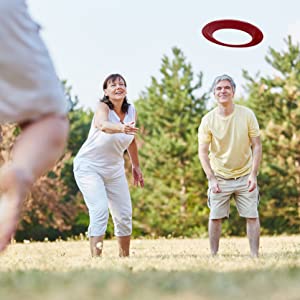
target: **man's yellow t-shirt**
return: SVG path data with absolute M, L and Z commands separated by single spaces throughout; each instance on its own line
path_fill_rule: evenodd
M 225 178 L 237 178 L 251 173 L 252 161 L 251 138 L 260 136 L 259 126 L 257 120 L 253 111 L 246 107 L 235 104 L 233 113 L 231 115 L 224 117 L 218 113 L 218 108 L 215 108 L 203 117 L 198 130 L 198 138 L 199 144 L 210 144 L 210 151 L 209 155 L 211 167 L 215 173 Z

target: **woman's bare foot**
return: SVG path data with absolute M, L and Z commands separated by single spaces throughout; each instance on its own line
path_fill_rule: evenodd
M 14 234 L 16 230 L 22 205 L 28 191 L 32 183 L 32 178 L 21 169 L 17 168 L 12 165 L 6 165 L 1 168 L 0 173 L 0 190 L 1 194 L 0 201 L 0 251 L 4 250 L 9 243 Z

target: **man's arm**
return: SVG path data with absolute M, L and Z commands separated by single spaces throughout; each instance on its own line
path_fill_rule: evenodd
M 198 155 L 203 169 L 210 183 L 213 193 L 217 193 L 221 192 L 221 190 L 218 184 L 218 182 L 211 167 L 208 155 L 209 145 L 210 144 L 199 144 L 198 151 Z
M 252 137 L 251 139 L 252 147 L 252 157 L 253 155 L 252 162 L 252 167 L 251 172 L 248 179 L 249 192 L 253 191 L 256 188 L 257 184 L 257 177 L 258 171 L 262 156 L 262 146 L 260 136 L 256 137 Z

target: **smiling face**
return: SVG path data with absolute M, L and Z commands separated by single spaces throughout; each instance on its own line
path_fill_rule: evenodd
M 230 81 L 226 80 L 221 80 L 223 81 L 219 81 L 215 86 L 214 90 L 214 94 L 215 98 L 219 104 L 225 105 L 232 104 L 234 95 L 234 91 Z
M 107 96 L 108 97 L 110 101 L 123 101 L 125 98 L 127 94 L 127 90 L 125 81 L 120 77 L 117 77 L 117 78 L 109 80 L 108 79 L 107 86 L 104 90 L 105 96 Z

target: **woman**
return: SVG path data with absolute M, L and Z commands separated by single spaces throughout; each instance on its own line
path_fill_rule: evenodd
M 139 166 L 138 153 L 135 136 L 138 131 L 135 125 L 137 119 L 136 112 L 133 105 L 128 103 L 126 98 L 127 92 L 126 81 L 120 74 L 112 74 L 105 79 L 103 84 L 104 96 L 100 101 L 93 119 L 88 137 L 76 156 L 74 160 L 74 173 L 77 184 L 82 193 L 89 212 L 90 222 L 88 233 L 90 240 L 91 256 L 101 256 L 102 252 L 103 241 L 108 221 L 108 207 L 112 215 L 114 226 L 114 231 L 119 243 L 119 256 L 129 256 L 130 238 L 132 231 L 132 213 L 131 200 L 127 182 L 125 175 L 123 151 L 127 150 L 131 160 L 134 185 L 144 186 L 143 176 Z

